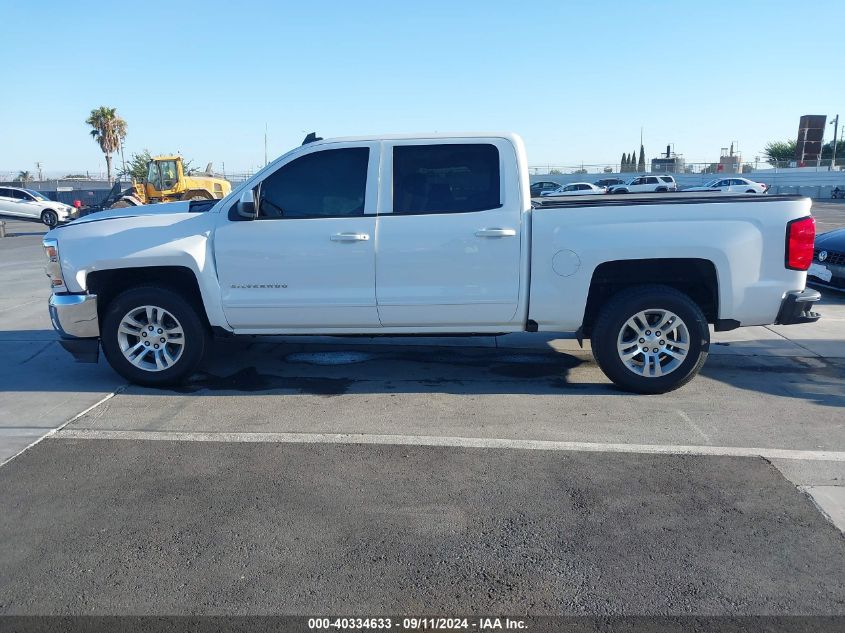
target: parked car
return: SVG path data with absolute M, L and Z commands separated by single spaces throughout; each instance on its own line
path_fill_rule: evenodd
M 557 189 L 550 191 L 545 191 L 541 193 L 541 197 L 583 195 L 587 195 L 602 194 L 606 193 L 606 189 L 601 187 L 596 186 L 590 183 L 585 183 L 572 183 L 562 186 Z
M 714 179 L 702 186 L 689 187 L 684 189 L 684 191 L 718 191 L 738 193 L 749 193 L 764 194 L 768 189 L 768 185 L 763 183 L 759 183 L 745 178 L 735 177 Z
M 813 261 L 808 271 L 808 282 L 825 287 L 845 291 L 845 228 L 839 228 L 816 237 Z
M 625 184 L 624 180 L 620 178 L 605 178 L 597 181 L 594 184 L 599 187 L 607 189 L 612 186 L 617 185 Z
M 551 191 L 560 188 L 562 184 L 552 181 L 539 181 L 530 184 L 530 193 L 531 197 L 539 197 L 546 191 Z
M 616 194 L 654 192 L 662 192 L 677 191 L 677 184 L 673 177 L 669 175 L 660 175 L 658 176 L 646 175 L 631 178 L 627 183 L 620 185 L 615 185 L 608 188 L 608 193 Z
M 591 339 L 593 354 L 604 373 L 621 388 L 643 393 L 661 393 L 683 385 L 696 375 L 707 357 L 711 323 L 717 332 L 743 326 L 813 322 L 820 316 L 811 310 L 820 292 L 805 289 L 806 271 L 812 261 L 814 230 L 810 199 L 790 197 L 717 197 L 701 200 L 663 194 L 624 200 L 595 196 L 548 200 L 537 210 L 523 187 L 527 160 L 522 139 L 514 134 L 497 135 L 364 137 L 313 141 L 280 157 L 203 213 L 192 213 L 197 202 L 182 201 L 95 213 L 50 231 L 43 240 L 53 295 L 48 302 L 52 320 L 67 349 L 80 359 L 96 360 L 100 344 L 111 366 L 132 383 L 168 386 L 188 379 L 199 365 L 212 336 L 229 337 L 278 334 L 423 335 L 562 331 L 566 337 Z
M 18 217 L 38 219 L 48 226 L 52 228 L 77 216 L 78 212 L 73 206 L 51 200 L 43 194 L 33 190 L 14 187 L 0 187 L 0 214 Z

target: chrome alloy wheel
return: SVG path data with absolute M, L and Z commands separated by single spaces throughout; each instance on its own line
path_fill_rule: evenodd
M 181 324 L 172 314 L 157 306 L 146 305 L 131 309 L 121 320 L 117 334 L 119 346 L 126 360 L 140 369 L 153 372 L 169 369 L 177 363 L 184 352 L 185 338 Z
M 627 320 L 620 330 L 617 340 L 617 353 L 627 369 L 640 376 L 651 378 L 664 376 L 676 370 L 686 359 L 689 351 L 690 337 L 688 328 L 681 318 L 668 310 L 660 309 L 647 309 L 639 312 Z

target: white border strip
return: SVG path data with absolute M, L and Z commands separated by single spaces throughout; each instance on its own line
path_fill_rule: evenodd
M 56 430 L 48 435 L 58 439 L 168 441 L 209 442 L 237 442 L 345 444 L 439 446 L 450 447 L 568 451 L 635 453 L 752 457 L 800 460 L 845 462 L 845 452 L 799 450 L 772 448 L 756 448 L 695 445 L 663 445 L 532 440 L 433 436 L 356 434 L 266 433 L 147 431 L 98 430 L 90 429 L 69 429 L 57 434 Z
M 51 430 L 34 441 L 10 457 L 0 462 L 0 468 L 13 460 L 23 453 L 36 445 L 46 438 L 53 436 L 70 424 L 81 418 L 112 398 L 123 391 L 129 385 L 123 385 L 99 400 L 89 407 L 67 420 L 57 427 Z

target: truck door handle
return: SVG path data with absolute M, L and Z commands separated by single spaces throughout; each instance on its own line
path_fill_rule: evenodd
M 368 241 L 370 238 L 369 234 L 359 233 L 338 233 L 331 236 L 331 241 L 342 242 Z
M 485 228 L 475 232 L 475 235 L 479 237 L 510 237 L 516 235 L 516 229 L 496 228 Z

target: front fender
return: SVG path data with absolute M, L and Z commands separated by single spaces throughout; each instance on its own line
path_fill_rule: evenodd
M 92 272 L 132 268 L 177 266 L 190 270 L 196 277 L 209 320 L 212 325 L 227 326 L 220 307 L 220 292 L 209 239 L 215 217 L 206 213 L 156 213 L 140 215 L 121 214 L 105 216 L 92 221 L 70 224 L 49 233 L 50 237 L 57 239 L 62 270 L 68 290 L 74 293 L 88 292 L 88 277 Z M 173 207 L 169 204 L 158 206 Z

